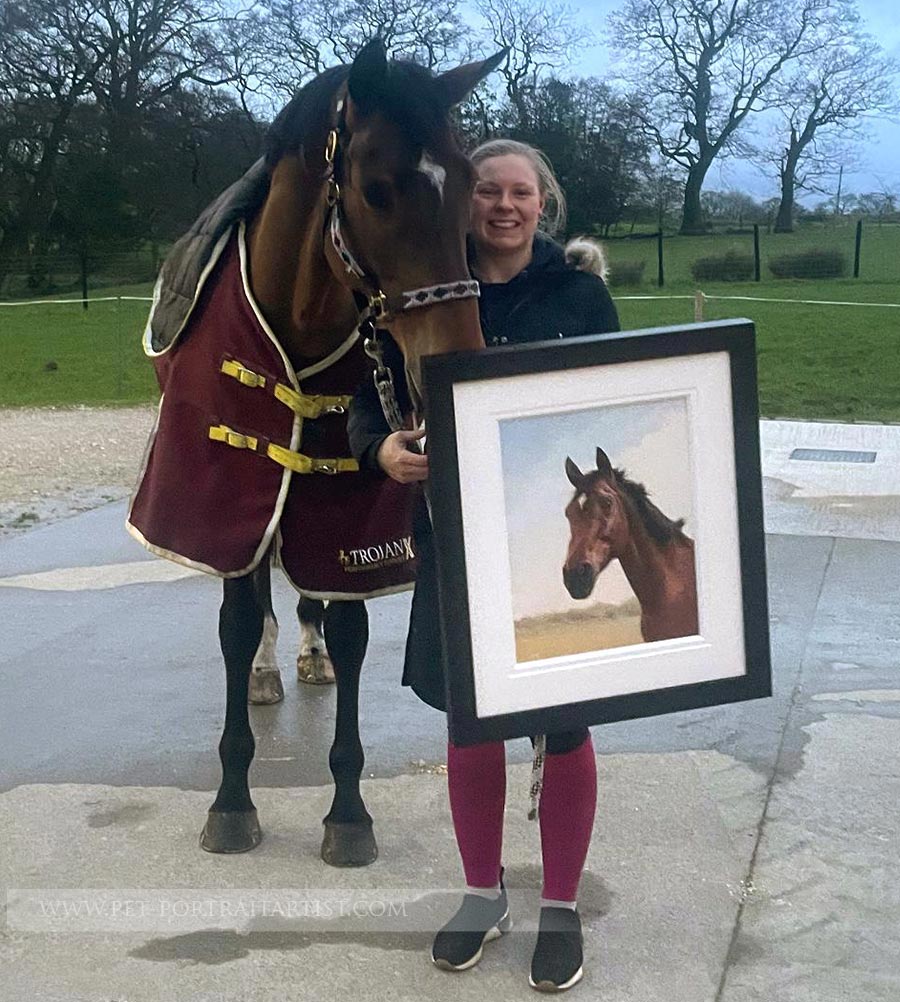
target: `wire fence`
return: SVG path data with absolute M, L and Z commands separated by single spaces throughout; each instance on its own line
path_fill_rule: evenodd
M 900 226 L 893 224 L 875 225 L 859 221 L 839 226 L 804 225 L 792 233 L 774 233 L 759 225 L 721 230 L 698 236 L 684 236 L 660 232 L 620 235 L 614 233 L 603 239 L 609 263 L 609 285 L 616 289 L 652 284 L 658 287 L 730 282 L 769 282 L 779 280 L 829 280 L 850 279 L 871 282 L 900 280 Z
M 765 282 L 788 279 L 822 280 L 852 278 L 872 282 L 885 281 L 900 282 L 900 224 L 852 220 L 836 225 L 805 223 L 792 232 L 779 234 L 757 224 L 719 228 L 704 235 L 685 236 L 666 232 L 612 232 L 599 240 L 605 245 L 610 267 L 609 284 L 616 291 L 640 290 L 640 286 L 677 287 L 723 282 Z M 58 294 L 89 302 L 106 298 L 105 290 L 117 290 L 154 281 L 167 246 L 147 246 L 135 250 L 94 253 L 86 262 L 71 254 L 55 251 L 37 259 L 24 256 L 0 258 L 0 300 L 32 301 Z
M 697 290 L 686 293 L 614 293 L 623 327 L 633 329 L 721 319 L 740 312 L 755 321 L 765 365 L 761 371 L 761 395 L 764 391 L 763 376 L 779 386 L 796 387 L 800 402 L 778 398 L 767 404 L 771 413 L 789 414 L 801 406 L 813 408 L 812 395 L 800 386 L 803 379 L 825 383 L 841 372 L 840 394 L 855 401 L 852 406 L 869 419 L 897 419 L 896 390 L 900 353 L 888 350 L 883 337 L 900 334 L 899 302 L 875 302 L 858 299 L 761 296 Z M 0 301 L 0 407 L 144 404 L 159 398 L 155 373 L 141 349 L 151 296 L 127 294 L 111 296 Z M 811 363 L 819 368 L 809 376 Z M 748 304 L 746 311 L 736 304 Z

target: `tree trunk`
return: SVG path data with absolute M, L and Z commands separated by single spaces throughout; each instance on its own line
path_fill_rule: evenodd
M 685 185 L 682 223 L 679 231 L 680 235 L 691 235 L 702 234 L 706 232 L 704 224 L 700 197 L 705 176 L 710 164 L 700 160 L 689 169 Z
M 793 215 L 796 169 L 799 154 L 795 154 L 793 150 L 789 150 L 781 174 L 781 198 L 774 225 L 774 233 L 793 233 Z

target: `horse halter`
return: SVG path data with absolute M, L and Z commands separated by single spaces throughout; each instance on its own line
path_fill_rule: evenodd
M 360 315 L 360 327 L 367 320 L 382 322 L 396 314 L 449 301 L 476 297 L 480 295 L 478 281 L 471 279 L 451 281 L 401 292 L 399 296 L 391 297 L 384 293 L 377 278 L 363 270 L 353 255 L 342 232 L 341 192 L 339 182 L 335 176 L 340 160 L 341 149 L 339 128 L 335 127 L 329 131 L 325 148 L 325 159 L 327 167 L 327 181 L 326 200 L 328 207 L 326 223 L 334 249 L 349 274 L 353 275 L 364 286 L 367 302 Z M 338 114 L 343 110 L 343 100 L 338 103 Z

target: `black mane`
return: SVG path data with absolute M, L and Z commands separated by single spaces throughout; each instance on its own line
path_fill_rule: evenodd
M 617 485 L 622 491 L 651 537 L 657 544 L 664 545 L 687 538 L 683 532 L 684 519 L 673 520 L 669 518 L 651 501 L 646 487 L 642 484 L 628 479 L 624 470 L 618 468 L 614 470 Z M 587 488 L 593 487 L 600 478 L 598 471 L 592 471 L 586 474 Z
M 422 149 L 432 147 L 441 131 L 447 127 L 448 116 L 430 70 L 411 62 L 391 59 L 385 87 L 373 100 L 373 105 L 388 118 L 398 123 L 415 147 Z M 342 65 L 328 69 L 301 88 L 294 97 L 280 112 L 267 133 L 265 158 L 268 166 L 273 166 L 284 154 L 298 150 L 310 135 L 324 138 L 324 134 L 330 126 L 331 100 L 335 92 L 349 78 L 350 66 Z

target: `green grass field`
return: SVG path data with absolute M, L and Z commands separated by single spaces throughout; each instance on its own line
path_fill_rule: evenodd
M 761 409 L 763 416 L 874 421 L 900 421 L 900 309 L 877 306 L 820 306 L 783 302 L 722 301 L 711 298 L 704 305 L 704 319 L 750 318 L 757 326 Z M 0 306 L 0 406 L 31 406 L 89 404 L 117 405 L 152 401 L 157 397 L 153 371 L 139 344 L 149 304 L 129 302 L 92 303 L 86 312 L 80 304 L 15 307 Z M 702 284 L 704 295 L 883 303 L 900 303 L 900 226 L 871 226 L 864 230 L 860 279 L 781 281 L 770 278 L 764 265 L 768 257 L 809 246 L 840 246 L 852 264 L 854 227 L 809 228 L 790 235 L 761 235 L 762 282 Z M 752 252 L 752 237 L 745 234 L 665 239 L 666 286 L 660 290 L 656 284 L 656 241 L 610 241 L 606 247 L 612 260 L 646 259 L 645 280 L 641 286 L 613 289 L 624 329 L 693 322 L 695 282 L 690 278 L 690 265 L 697 257 L 722 253 L 730 247 Z M 102 295 L 150 295 L 150 285 L 103 290 Z M 641 300 L 630 296 L 679 296 L 690 298 Z
M 154 372 L 140 345 L 149 307 L 149 302 L 92 302 L 85 311 L 80 303 L 36 306 L 0 306 L 0 406 L 124 405 L 154 401 L 159 396 Z M 103 290 L 99 295 L 151 296 L 152 285 Z

